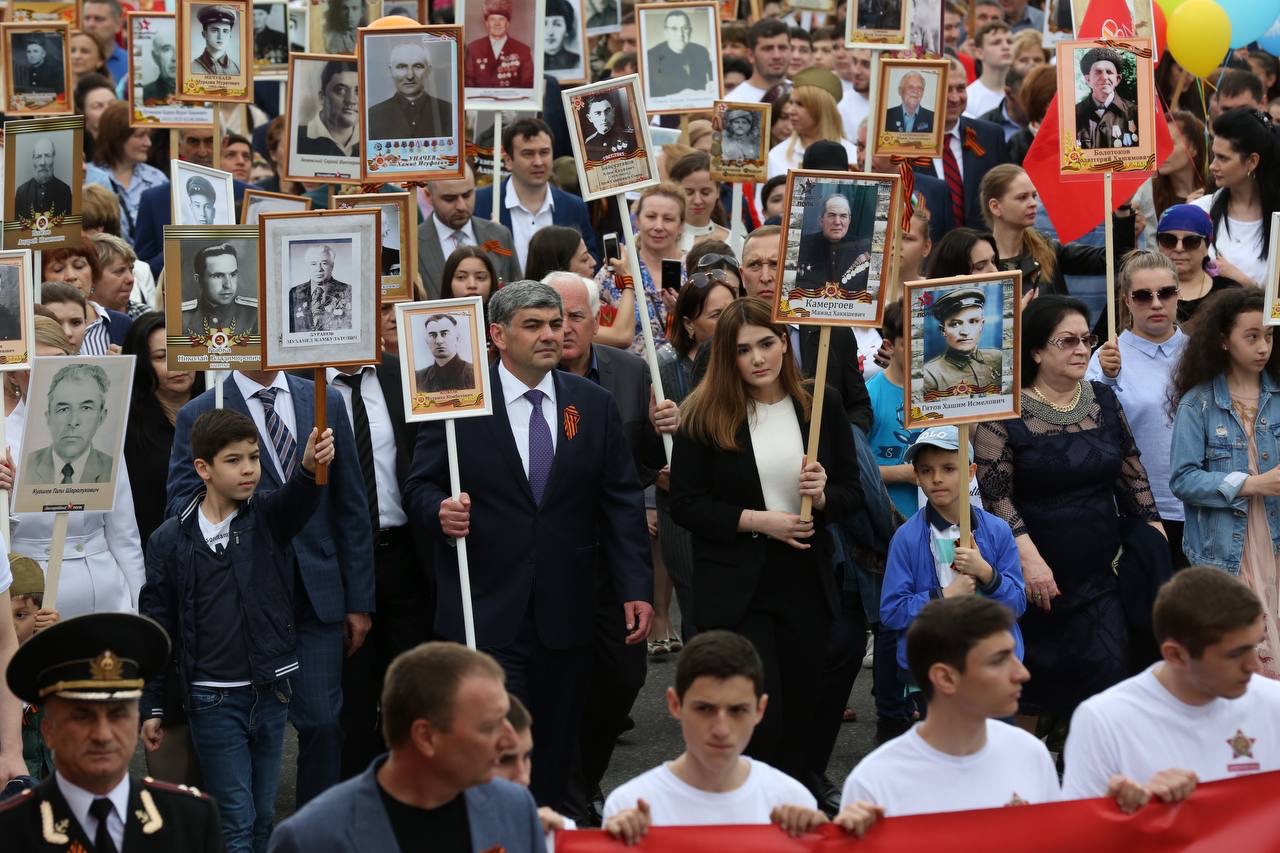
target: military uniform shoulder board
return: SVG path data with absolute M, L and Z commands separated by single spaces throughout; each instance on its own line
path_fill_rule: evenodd
M 197 299 L 190 299 L 192 300 L 183 301 L 181 304 L 181 310 L 184 311 L 193 310 L 197 307 L 198 301 Z
M 236 296 L 234 300 L 235 304 L 243 306 L 257 308 L 258 306 L 258 301 L 256 297 L 242 296 Z
M 149 776 L 142 779 L 143 783 L 147 787 L 158 791 L 183 794 L 204 800 L 209 799 L 208 795 L 197 788 L 193 786 L 172 783 L 155 779 Z
M 23 803 L 34 794 L 34 789 L 30 788 L 26 788 L 17 794 L 10 797 L 3 801 L 0 801 L 0 813 L 3 813 L 16 807 Z

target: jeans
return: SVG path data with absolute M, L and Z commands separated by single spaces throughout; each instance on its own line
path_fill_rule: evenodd
M 200 763 L 206 789 L 218 803 L 227 853 L 265 853 L 272 826 L 281 763 L 284 729 L 293 689 L 288 678 L 270 685 L 222 688 L 198 686 L 190 687 L 187 710 L 191 735 Z

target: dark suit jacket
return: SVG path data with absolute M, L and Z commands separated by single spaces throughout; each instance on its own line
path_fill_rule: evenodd
M 89 455 L 76 483 L 104 483 L 110 481 L 113 466 L 111 457 L 91 446 Z M 54 470 L 54 461 L 52 448 L 48 446 L 35 451 L 31 458 L 31 482 L 35 484 L 57 484 L 61 482 L 61 473 Z
M 856 339 L 849 328 L 832 327 L 826 381 L 829 389 L 837 390 L 837 406 L 844 410 L 848 423 L 861 427 L 865 432 L 870 433 L 872 421 L 871 401 L 857 363 L 857 352 Z M 816 375 L 819 328 L 811 325 L 800 325 L 800 346 L 802 375 L 810 378 Z M 828 394 L 828 403 L 833 399 Z
M 445 262 L 453 250 L 451 246 L 447 252 L 441 244 L 432 212 L 418 229 L 418 266 L 421 277 L 430 299 L 440 298 L 442 291 L 441 277 Z M 487 218 L 473 217 L 471 221 L 473 231 L 481 245 L 493 239 L 510 253 L 506 255 L 491 251 L 487 253 L 497 273 L 505 284 L 521 279 L 519 260 L 514 250 L 513 238 L 508 228 Z
M 512 432 L 496 363 L 491 369 L 494 415 L 456 421 L 458 462 L 464 489 L 471 497 L 470 534 L 467 541 L 477 644 L 483 649 L 510 646 L 531 611 L 540 647 L 565 649 L 589 645 L 594 634 L 595 592 L 594 577 L 598 554 L 610 572 L 620 601 L 652 601 L 653 577 L 641 490 L 616 404 L 609 393 L 585 379 L 553 370 L 557 397 L 556 452 L 541 504 L 535 504 Z M 438 600 L 435 630 L 445 638 L 461 642 L 464 636 L 456 552 L 442 533 L 438 514 L 441 501 L 450 495 L 444 424 L 435 421 L 422 426 L 403 502 L 411 523 L 427 528 L 435 539 Z M 564 412 L 571 405 L 579 412 L 574 438 L 566 437 Z
M 982 178 L 993 167 L 1010 161 L 1002 127 L 990 122 L 963 116 L 959 119 L 965 208 L 965 222 L 956 224 L 987 231 L 987 227 L 983 218 L 979 189 Z M 975 132 L 977 145 L 985 152 L 980 157 L 965 144 L 970 127 Z M 915 166 L 915 172 L 929 177 L 939 179 L 931 163 L 927 166 Z
M 695 622 L 700 628 L 731 627 L 740 623 L 747 612 L 768 555 L 768 538 L 736 531 L 743 509 L 766 510 L 748 424 L 744 417 L 737 433 L 738 451 L 725 451 L 693 439 L 683 430 L 676 435 L 671 470 L 670 512 L 674 521 L 693 534 Z M 809 557 L 820 581 L 833 616 L 839 603 L 830 557 L 830 539 L 824 528 L 860 511 L 863 506 L 858 475 L 858 462 L 850 429 L 838 407 L 830 405 L 833 389 L 828 387 L 828 399 L 822 413 L 818 458 L 828 475 L 826 510 L 814 513 L 815 529 L 810 550 L 798 553 Z M 807 438 L 809 426 L 797 404 L 796 409 L 803 435 Z
M 950 202 L 950 195 L 945 181 L 918 171 L 915 175 L 915 190 L 922 196 L 929 211 L 929 232 L 931 241 L 936 245 L 946 233 L 958 226 L 953 220 Z
M 599 385 L 612 394 L 618 407 L 623 426 L 642 484 L 647 486 L 653 482 L 657 473 L 666 463 L 665 453 L 662 442 L 649 417 L 649 403 L 651 391 L 651 380 L 646 362 L 639 356 L 629 351 L 605 345 L 592 345 L 599 377 Z
M 330 481 L 317 512 L 292 544 L 307 596 L 320 621 L 329 625 L 341 621 L 346 613 L 372 613 L 374 609 L 374 581 L 369 513 L 352 430 L 343 402 L 334 389 L 327 389 L 327 419 L 334 432 L 336 457 L 329 470 Z M 210 389 L 184 406 L 177 417 L 167 485 L 167 514 L 176 516 L 202 486 L 192 464 L 190 434 L 195 419 L 215 407 L 215 389 Z M 294 406 L 299 459 L 314 423 L 315 391 L 313 382 L 289 374 L 287 378 Z M 258 491 L 279 489 L 283 484 L 266 451 L 270 438 L 259 433 L 259 444 L 265 451 Z M 234 380 L 229 377 L 224 386 L 224 408 L 249 415 L 247 404 Z
M 53 215 L 65 215 L 71 213 L 72 197 L 71 188 L 58 178 L 54 177 L 49 181 L 47 190 L 49 210 Z M 31 217 L 35 214 L 36 182 L 33 177 L 18 187 L 15 193 L 15 213 L 19 216 Z
M 596 260 L 600 261 L 600 251 L 585 203 L 578 197 L 551 186 L 554 206 L 553 215 L 553 224 L 574 228 L 580 232 L 587 247 Z M 476 200 L 473 218 L 491 219 L 493 199 L 493 187 L 490 185 L 476 189 Z M 499 194 L 500 222 L 510 231 L 512 226 L 509 210 L 501 202 L 505 195 L 508 177 L 504 181 Z
M 886 113 L 884 130 L 892 132 L 906 132 L 903 125 L 904 117 L 904 108 L 900 105 L 888 109 Z M 912 132 L 933 132 L 934 112 L 921 106 L 918 110 Z
M 163 227 L 172 223 L 171 193 L 169 183 L 146 189 L 140 196 L 135 231 L 134 247 L 138 257 L 150 266 L 154 275 L 158 278 L 164 265 Z M 244 191 L 252 185 L 233 179 L 233 192 L 236 209 L 235 222 L 239 221 L 240 207 Z
M 433 138 L 452 136 L 454 132 L 454 107 L 445 101 L 430 95 L 426 95 L 411 116 L 406 102 L 393 96 L 368 108 L 369 140 Z

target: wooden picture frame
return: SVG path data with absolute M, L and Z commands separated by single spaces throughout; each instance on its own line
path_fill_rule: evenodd
M 359 69 L 355 57 L 343 54 L 290 54 L 286 86 L 285 125 L 289 138 L 285 162 L 280 167 L 286 180 L 342 184 L 359 183 L 363 166 L 361 141 L 364 119 L 360 111 L 363 103 L 359 96 Z M 351 141 L 339 142 L 326 123 L 336 123 L 334 116 L 326 119 L 322 83 L 325 91 L 341 106 L 342 120 L 355 122 Z M 340 70 L 324 82 L 326 67 L 335 62 Z M 350 154 L 342 154 L 344 144 L 350 148 Z M 349 108 L 353 99 L 356 107 L 353 112 Z
M 587 46 L 587 33 L 586 20 L 580 12 L 580 5 L 564 0 L 546 0 L 544 27 L 543 64 L 544 73 L 555 78 L 562 88 L 588 83 L 590 76 L 590 61 Z M 553 54 L 546 51 L 546 41 L 558 36 L 562 28 L 564 34 L 560 44 L 560 50 Z M 562 18 L 563 27 L 550 25 L 551 18 Z
M 358 30 L 383 16 L 383 0 L 338 0 L 337 6 L 326 0 L 309 0 L 308 5 L 309 10 L 307 52 L 319 54 L 356 55 L 358 42 Z M 350 13 L 358 10 L 361 14 L 354 23 L 350 22 Z
M 879 89 L 876 94 L 877 132 L 874 141 L 874 156 L 893 155 L 934 158 L 943 156 L 946 91 L 950 65 L 949 60 L 897 59 L 880 57 Z M 919 80 L 916 111 L 913 119 L 907 115 L 905 98 L 918 87 L 909 84 L 913 78 Z M 912 131 L 905 130 L 907 121 L 912 121 Z
M 259 330 L 260 281 L 258 259 L 259 232 L 256 225 L 196 226 L 169 225 L 164 227 L 166 336 L 168 369 L 172 371 L 207 370 L 259 370 L 261 363 L 261 336 Z
M 847 48 L 880 50 L 909 48 L 909 23 L 911 19 L 910 7 L 912 0 L 853 0 L 849 3 L 846 21 L 845 41 Z
M 65 22 L 0 23 L 3 46 L 1 53 L 6 71 L 1 75 L 4 95 L 4 113 L 6 118 L 70 115 L 74 113 L 69 45 L 70 26 Z M 32 62 L 34 52 L 39 52 L 38 65 Z
M 1060 172 L 1064 179 L 1097 176 L 1104 172 L 1121 173 L 1151 173 L 1156 167 L 1155 130 L 1156 114 L 1155 110 L 1152 43 L 1150 39 L 1085 39 L 1058 42 L 1057 49 Z M 1090 107 L 1090 102 L 1096 103 L 1100 93 L 1107 105 L 1100 118 Z M 1105 72 L 1108 64 L 1115 73 Z
M 1266 325 L 1275 326 L 1280 325 L 1280 253 L 1280 218 L 1280 212 L 1276 212 L 1271 215 L 1271 225 L 1266 280 L 1263 285 L 1264 295 L 1264 321 Z
M 177 225 L 235 225 L 234 183 L 231 173 L 185 161 L 174 159 L 170 163 L 171 207 L 171 223 Z M 213 193 L 212 199 L 207 198 L 209 191 Z
M 176 14 L 172 12 L 130 12 L 126 17 L 127 49 L 129 60 L 129 86 L 127 92 L 132 125 L 136 127 L 165 128 L 213 127 L 215 114 L 212 104 L 183 102 L 177 96 Z
M 492 414 L 491 382 L 486 344 L 484 307 L 480 296 L 403 303 L 395 305 L 405 418 L 406 422 L 421 422 Z M 440 344 L 441 354 L 449 357 L 442 365 L 436 361 L 427 337 L 433 333 Z M 441 386 L 433 389 L 431 383 Z
M 633 74 L 563 91 L 562 97 L 579 178 L 580 195 L 586 201 L 640 190 L 659 182 L 653 147 L 638 76 Z
M 310 211 L 314 205 L 310 196 L 289 194 L 250 188 L 246 188 L 243 194 L 241 204 L 240 225 L 256 225 L 261 214 L 268 212 L 291 212 Z M 265 210 L 259 209 L 265 206 Z
M 904 424 L 905 429 L 1006 419 L 1021 416 L 1021 316 L 1022 278 L 1019 270 L 907 282 L 904 286 L 903 323 L 905 345 Z M 944 330 L 948 323 L 954 324 L 954 331 Z
M 177 63 L 178 99 L 183 101 L 249 103 L 253 100 L 253 54 L 251 42 L 252 1 L 246 0 L 178 0 L 176 11 Z M 216 57 L 209 52 L 218 37 L 212 34 L 228 27 L 224 36 L 215 43 L 222 45 L 223 54 Z M 234 11 L 234 21 L 228 22 L 219 17 L 227 9 Z M 202 15 L 208 19 L 208 25 L 201 20 Z
M 713 109 L 715 102 L 724 97 L 719 11 L 717 2 L 691 2 L 649 3 L 638 4 L 635 11 L 638 43 L 636 68 L 642 83 L 646 114 L 676 114 Z M 699 87 L 696 78 L 682 79 L 675 74 L 684 68 L 676 65 L 676 54 L 670 46 L 671 38 L 681 38 L 682 33 L 684 44 L 680 55 L 687 53 L 690 75 L 698 73 L 695 69 L 702 68 L 706 78 Z M 688 26 L 672 28 L 666 29 L 673 17 L 683 15 Z
M 291 6 L 287 0 L 252 0 L 250 11 L 254 26 L 251 32 L 252 60 L 255 79 L 264 80 L 270 79 L 283 80 L 287 75 L 289 54 L 305 52 L 305 22 L 310 8 Z M 301 14 L 304 23 L 302 44 L 293 42 L 291 38 L 294 11 Z M 258 11 L 266 13 L 268 17 L 261 35 L 256 28 Z
M 771 140 L 771 105 L 762 103 L 737 103 L 725 101 L 715 101 L 714 110 L 710 174 L 713 181 L 767 183 L 767 163 Z M 750 125 L 744 124 L 749 119 Z
M 3 248 L 8 249 L 27 249 L 44 251 L 79 244 L 81 233 L 84 116 L 66 116 L 12 121 L 5 121 L 4 168 L 4 209 Z M 45 187 L 37 192 L 39 184 Z
M 886 294 L 891 286 L 900 230 L 900 179 L 899 175 L 789 170 L 782 225 L 780 282 L 773 307 L 774 322 L 801 324 L 878 327 L 882 320 Z M 840 205 L 831 201 L 842 197 L 846 211 L 843 225 L 840 221 Z
M 79 4 L 74 2 L 48 2 L 48 0 L 9 0 L 4 8 L 3 17 L 4 22 L 28 23 L 66 22 L 73 32 L 80 29 L 80 19 Z
M 35 290 L 32 251 L 27 249 L 0 251 L 0 372 L 30 369 L 34 355 L 34 316 Z
M 417 211 L 414 194 L 407 192 L 392 193 L 374 193 L 339 195 L 332 198 L 332 208 L 338 210 L 374 207 L 380 209 L 380 299 L 383 304 L 409 301 L 414 298 L 413 287 L 414 276 L 417 271 L 416 244 Z M 395 247 L 388 245 L 389 230 L 394 226 Z

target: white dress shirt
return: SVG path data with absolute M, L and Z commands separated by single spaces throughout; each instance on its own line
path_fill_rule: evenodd
M 870 108 L 869 99 L 852 88 L 851 84 L 837 105 L 838 112 L 841 117 L 845 137 L 856 141 L 860 124 L 868 117 Z M 861 163 L 856 171 L 861 171 Z
M 278 372 L 270 385 L 266 387 L 236 371 L 232 375 L 237 387 L 245 400 L 251 417 L 260 433 L 265 439 L 265 451 L 273 463 L 278 476 L 283 481 L 285 475 L 266 424 L 266 415 L 262 400 L 253 395 L 267 387 L 271 387 L 280 389 L 275 398 L 274 407 L 276 412 L 293 437 L 300 455 L 305 445 L 306 437 L 298 437 L 292 398 L 284 372 Z
M 962 179 L 964 174 L 963 152 L 959 134 L 960 124 L 958 120 L 956 125 L 944 134 L 944 144 L 950 148 L 956 160 L 958 170 Z M 934 158 L 933 163 L 936 176 L 945 182 L 946 178 L 943 157 Z M 958 222 L 957 227 L 964 224 Z
M 73 784 L 55 770 L 56 783 L 69 808 L 91 842 L 96 836 L 99 821 L 90 812 L 90 807 L 97 795 Z M 113 810 L 107 819 L 107 829 L 117 850 L 122 850 L 125 831 L 124 816 L 128 813 L 130 786 L 130 780 L 127 772 L 120 782 L 106 796 L 113 804 Z
M 498 373 L 514 440 L 525 472 L 528 477 L 530 460 L 528 426 L 532 405 L 524 395 L 530 388 L 508 371 L 504 364 L 499 362 Z M 549 371 L 535 388 L 544 394 L 541 409 L 550 431 L 553 453 L 557 444 L 556 414 L 557 408 L 556 391 L 552 375 Z
M 437 216 L 432 216 L 443 254 L 446 259 L 459 245 L 455 237 L 460 233 L 466 237 L 462 245 L 480 245 L 475 234 L 471 218 L 461 228 L 455 229 L 443 222 Z
M 532 211 L 524 207 L 518 197 L 513 180 L 507 180 L 504 198 L 504 204 L 510 215 L 514 245 L 521 269 L 525 269 L 528 246 L 534 234 L 542 228 L 553 224 L 554 201 L 553 194 L 549 185 L 544 188 L 545 192 L 544 200 L 538 210 Z
M 397 448 L 390 412 L 374 367 L 367 365 L 360 368 L 360 388 L 368 419 L 373 456 L 380 529 L 400 527 L 408 522 L 403 506 L 395 468 Z M 336 377 L 343 374 L 330 367 L 327 371 L 328 384 L 335 389 L 344 402 L 353 431 L 355 430 L 355 418 L 352 403 L 352 391 L 345 381 L 338 381 Z
M 88 449 L 75 460 L 67 460 L 60 456 L 51 445 L 51 449 L 54 483 L 62 483 L 63 469 L 65 465 L 70 464 L 72 469 L 70 483 L 81 483 L 85 467 L 90 455 Z

